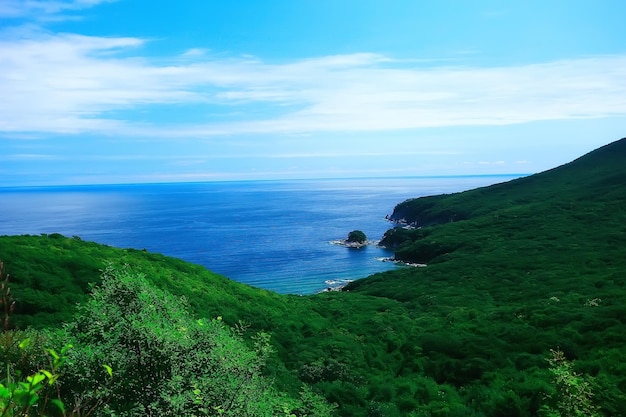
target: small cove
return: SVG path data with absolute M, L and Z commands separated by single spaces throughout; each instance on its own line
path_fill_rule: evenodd
M 375 246 L 353 249 L 331 244 L 335 240 L 345 238 L 350 230 L 363 230 L 369 239 L 377 240 L 393 225 L 385 220 L 396 204 L 408 198 L 460 191 L 509 180 L 518 176 L 463 176 L 445 177 L 341 179 L 112 185 L 0 188 L 2 198 L 0 235 L 59 233 L 122 248 L 146 249 L 202 265 L 215 272 L 240 282 L 282 293 L 307 294 L 323 290 L 328 283 L 359 278 L 398 267 L 392 263 L 379 260 L 393 254 Z

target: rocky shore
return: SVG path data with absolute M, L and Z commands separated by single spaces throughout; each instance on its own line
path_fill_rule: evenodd
M 354 248 L 359 249 L 369 245 L 378 245 L 380 241 L 381 240 L 367 240 L 364 242 L 351 242 L 347 240 L 334 240 L 330 242 L 330 243 L 334 245 L 343 246 L 349 248 Z
M 341 291 L 346 285 L 353 281 L 354 280 L 348 279 L 335 279 L 331 280 L 326 280 L 325 283 L 328 286 L 323 290 L 319 292 L 322 292 Z
M 390 258 L 377 258 L 382 262 L 390 262 L 406 266 L 415 267 L 426 267 L 427 265 L 428 264 L 418 263 L 413 263 L 401 261 L 394 258 L 388 257 Z

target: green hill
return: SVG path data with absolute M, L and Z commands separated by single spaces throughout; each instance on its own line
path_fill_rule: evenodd
M 396 221 L 402 220 L 419 227 L 468 219 L 510 208 L 521 209 L 530 209 L 532 204 L 574 204 L 591 200 L 598 202 L 617 203 L 623 200 L 625 191 L 623 186 L 626 182 L 626 171 L 624 167 L 626 156 L 626 138 L 595 150 L 567 164 L 541 173 L 507 182 L 464 192 L 447 195 L 431 196 L 408 200 L 397 205 L 390 219 Z
M 588 377 L 603 415 L 626 415 L 626 174 L 626 139 L 622 139 L 553 170 L 497 185 L 454 194 L 413 199 L 396 205 L 392 218 L 417 226 L 412 229 L 395 228 L 387 233 L 383 242 L 395 248 L 397 260 L 428 264 L 423 268 L 405 267 L 352 282 L 344 291 L 306 296 L 284 296 L 242 285 L 180 260 L 131 249 L 118 249 L 57 235 L 0 237 L 0 258 L 5 264 L 18 305 L 15 324 L 19 326 L 52 327 L 71 319 L 76 303 L 87 301 L 88 282 L 97 282 L 106 263 L 126 264 L 144 273 L 153 285 L 174 294 L 185 296 L 196 315 L 207 317 L 221 316 L 230 326 L 242 321 L 253 330 L 270 331 L 275 352 L 265 371 L 273 376 L 281 389 L 291 390 L 303 380 L 338 406 L 339 416 L 545 416 L 544 406 L 558 407 L 558 396 L 547 359 L 552 348 L 562 350 L 577 372 Z

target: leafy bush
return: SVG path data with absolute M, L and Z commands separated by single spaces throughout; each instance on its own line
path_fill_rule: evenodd
M 2 261 L 0 264 L 0 278 L 2 282 L 0 290 L 0 307 L 4 314 L 4 331 L 1 338 L 2 355 L 6 372 L 0 380 L 0 416 L 45 416 L 49 415 L 62 416 L 89 416 L 94 409 L 83 409 L 78 404 L 70 410 L 66 411 L 65 405 L 59 397 L 60 388 L 59 379 L 61 370 L 67 358 L 67 351 L 73 347 L 67 344 L 58 353 L 52 347 L 42 348 L 51 341 L 39 332 L 13 330 L 9 328 L 9 320 L 15 306 L 8 282 L 9 276 L 4 274 Z M 110 377 L 112 370 L 107 367 Z
M 270 352 L 269 334 L 259 333 L 252 336 L 253 348 L 248 348 L 241 332 L 226 326 L 219 317 L 213 320 L 193 319 L 188 312 L 187 301 L 153 287 L 142 275 L 125 266 L 117 268 L 109 267 L 103 273 L 101 285 L 93 289 L 90 301 L 79 307 L 76 319 L 65 330 L 72 343 L 77 346 L 68 357 L 67 386 L 64 395 L 76 402 L 105 400 L 106 404 L 98 415 L 109 413 L 136 416 L 156 415 L 161 416 L 240 416 L 329 415 L 331 408 L 310 392 L 306 392 L 306 397 L 315 414 L 308 410 L 304 413 L 293 414 L 304 407 L 304 400 L 291 398 L 276 391 L 269 380 L 262 375 L 262 368 Z M 101 372 L 101 363 L 106 361 L 116 373 L 111 384 Z
M 553 378 L 554 387 L 556 392 L 552 396 L 554 406 L 546 406 L 542 408 L 544 415 L 551 417 L 600 417 L 598 408 L 593 402 L 593 394 L 591 384 L 588 378 L 584 375 L 575 372 L 571 363 L 566 358 L 564 354 L 561 350 L 551 350 L 551 356 L 548 360 Z

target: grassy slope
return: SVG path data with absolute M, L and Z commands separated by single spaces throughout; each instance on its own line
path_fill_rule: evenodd
M 624 139 L 592 153 L 572 163 L 538 175 L 463 193 L 412 200 L 397 207 L 394 216 L 427 223 L 446 222 L 403 235 L 397 256 L 413 260 L 428 255 L 428 268 L 404 268 L 355 282 L 343 293 L 328 293 L 308 297 L 282 296 L 236 283 L 194 265 L 160 255 L 134 250 L 123 250 L 55 235 L 0 237 L 0 257 L 5 263 L 19 307 L 18 323 L 48 327 L 70 318 L 73 304 L 85 299 L 88 282 L 96 282 L 104 262 L 128 263 L 142 271 L 158 286 L 187 297 L 199 316 L 223 316 L 231 325 L 241 319 L 255 329 L 271 331 L 278 354 L 271 368 L 282 384 L 289 385 L 298 377 L 317 386 L 330 399 L 341 404 L 342 415 L 401 415 L 420 406 L 437 415 L 536 415 L 543 393 L 549 391 L 545 358 L 551 348 L 561 347 L 576 364 L 578 370 L 596 377 L 597 398 L 608 414 L 626 415 L 626 262 L 623 255 L 626 241 L 626 144 Z

